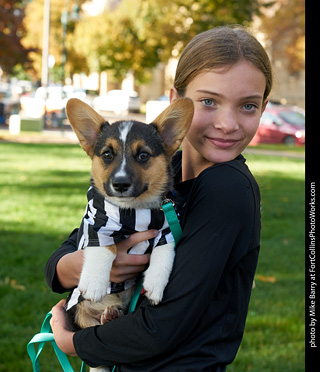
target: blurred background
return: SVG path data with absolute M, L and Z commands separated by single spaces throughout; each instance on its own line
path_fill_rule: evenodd
M 24 372 L 33 369 L 25 347 L 34 334 L 38 332 L 45 315 L 56 302 L 67 296 L 52 293 L 45 281 L 43 270 L 47 260 L 81 221 L 86 203 L 86 194 L 90 181 L 90 160 L 81 149 L 65 115 L 65 103 L 71 97 L 78 97 L 91 105 L 111 122 L 127 116 L 149 122 L 169 104 L 169 93 L 180 53 L 189 40 L 198 33 L 219 25 L 235 23 L 249 27 L 268 52 L 275 71 L 275 84 L 271 98 L 251 147 L 245 151 L 247 163 L 259 183 L 262 197 L 262 221 L 261 252 L 250 303 L 244 338 L 234 363 L 228 368 L 228 372 L 300 372 L 305 370 L 305 220 L 305 114 L 305 64 L 305 12 L 303 0 L 58 0 L 0 0 L 0 210 L 0 362 L 0 372 Z M 49 344 L 41 355 L 41 372 L 54 372 L 62 370 Z M 80 370 L 80 360 L 71 357 L 75 370 Z
M 67 124 L 64 109 L 67 98 L 77 97 L 87 102 L 104 115 L 124 115 L 130 112 L 146 115 L 148 123 L 169 104 L 168 94 L 173 81 L 176 65 L 181 52 L 190 39 L 198 33 L 222 24 L 240 24 L 248 27 L 266 49 L 271 59 L 275 72 L 275 85 L 271 95 L 271 104 L 268 108 L 269 113 L 262 118 L 261 127 L 252 144 L 263 142 L 297 145 L 304 144 L 305 69 L 305 9 L 303 0 L 188 0 L 180 1 L 158 0 L 6 0 L 1 0 L 0 23 L 0 127 L 9 127 L 11 115 L 11 131 L 32 130 L 60 127 Z

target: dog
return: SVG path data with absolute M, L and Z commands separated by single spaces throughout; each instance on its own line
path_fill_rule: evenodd
M 78 287 L 69 296 L 66 309 L 76 327 L 83 328 L 105 323 L 124 314 L 133 294 L 135 282 L 117 284 L 109 282 L 111 266 L 118 252 L 115 244 L 136 231 L 142 231 L 152 228 L 160 230 L 158 237 L 151 241 L 138 244 L 130 249 L 130 254 L 141 254 L 151 251 L 150 262 L 144 274 L 143 286 L 147 297 L 154 306 L 162 300 L 164 290 L 168 282 L 174 260 L 174 241 L 161 207 L 165 196 L 172 187 L 171 159 L 180 146 L 190 126 L 194 111 L 193 102 L 188 98 L 182 98 L 175 101 L 151 123 L 147 124 L 137 121 L 120 121 L 110 124 L 86 103 L 74 98 L 68 101 L 66 107 L 67 116 L 83 150 L 89 155 L 92 161 L 91 178 L 91 187 L 88 192 L 88 205 L 78 235 L 78 248 L 84 249 L 84 262 Z

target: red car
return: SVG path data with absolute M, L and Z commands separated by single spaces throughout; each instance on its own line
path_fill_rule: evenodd
M 261 118 L 259 127 L 257 132 L 250 144 L 255 146 L 259 143 L 280 143 L 295 146 L 300 146 L 305 144 L 305 116 L 303 110 L 292 106 L 288 106 L 268 104 Z

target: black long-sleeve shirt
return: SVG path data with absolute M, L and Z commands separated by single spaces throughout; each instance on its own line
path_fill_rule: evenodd
M 143 296 L 134 312 L 103 325 L 89 328 L 76 332 L 73 339 L 77 354 L 89 365 L 95 367 L 101 365 L 117 365 L 117 371 L 125 372 L 142 371 L 146 372 L 157 371 L 173 372 L 202 371 L 223 372 L 234 359 L 242 339 L 254 275 L 257 263 L 260 244 L 260 197 L 258 185 L 245 164 L 245 160 L 241 155 L 232 161 L 214 165 L 203 171 L 197 178 L 180 183 L 175 184 L 176 195 L 175 199 L 180 210 L 180 221 L 183 231 L 182 237 L 177 246 L 174 267 L 162 301 L 158 306 L 150 306 L 147 299 Z M 46 265 L 46 278 L 53 290 L 59 292 L 63 291 L 56 278 L 55 267 L 61 255 L 74 250 L 75 233 L 52 256 Z M 181 162 L 181 153 L 174 158 L 175 179 L 179 179 L 179 170 Z

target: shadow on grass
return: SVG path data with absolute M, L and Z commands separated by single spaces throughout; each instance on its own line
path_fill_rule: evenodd
M 31 371 L 31 363 L 26 350 L 27 344 L 35 333 L 39 332 L 45 314 L 62 298 L 66 298 L 66 295 L 59 295 L 52 293 L 45 280 L 44 269 L 46 262 L 54 250 L 58 247 L 68 234 L 58 236 L 44 233 L 23 231 L 11 231 L 0 231 L 0 259 L 1 263 L 0 272 L 0 296 L 1 300 L 0 315 L 1 320 L 0 327 L 0 371 L 6 372 L 11 371 L 19 372 L 26 371 Z M 43 371 L 54 371 L 61 370 L 58 365 L 53 351 L 48 344 L 47 351 L 42 358 L 44 367 Z

